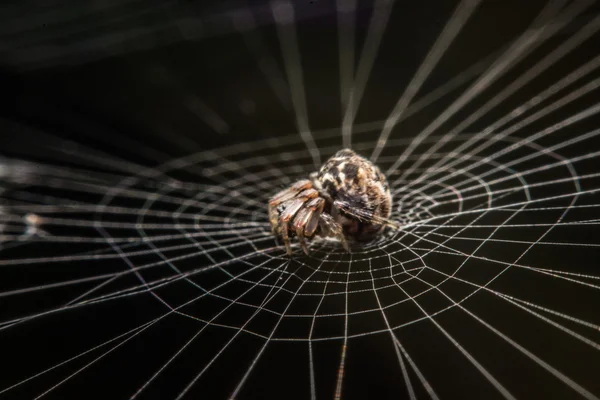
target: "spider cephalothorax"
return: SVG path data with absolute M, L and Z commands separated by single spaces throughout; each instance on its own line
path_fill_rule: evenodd
M 339 240 L 346 250 L 349 250 L 348 242 L 364 242 L 373 239 L 384 227 L 391 210 L 391 196 L 386 179 L 379 169 L 368 160 L 360 156 L 350 149 L 345 149 L 337 152 L 316 172 L 310 175 L 310 180 L 301 180 L 275 195 L 269 202 L 268 213 L 273 232 L 282 238 L 288 254 L 291 255 L 290 237 L 297 236 L 304 253 L 308 254 L 306 239 L 311 239 L 317 235 L 323 237 L 333 237 Z

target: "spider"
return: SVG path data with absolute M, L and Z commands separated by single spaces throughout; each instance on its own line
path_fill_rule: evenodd
M 290 239 L 296 236 L 305 254 L 309 254 L 307 241 L 316 236 L 325 237 L 332 237 L 340 241 L 346 251 L 350 251 L 349 243 L 370 241 L 379 234 L 387 223 L 391 209 L 391 196 L 387 180 L 381 171 L 368 160 L 348 148 L 339 151 L 326 161 L 319 171 L 311 174 L 309 179 L 300 180 L 271 198 L 268 207 L 268 213 L 273 233 L 277 236 L 281 236 L 288 255 L 292 254 Z

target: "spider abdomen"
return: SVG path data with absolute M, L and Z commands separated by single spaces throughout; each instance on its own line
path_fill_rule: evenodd
M 389 218 L 391 210 L 391 195 L 385 175 L 373 163 L 349 149 L 339 151 L 324 164 L 313 179 L 315 185 L 328 201 L 329 213 L 343 228 L 344 234 L 349 240 L 361 242 L 372 240 L 384 227 L 384 220 Z

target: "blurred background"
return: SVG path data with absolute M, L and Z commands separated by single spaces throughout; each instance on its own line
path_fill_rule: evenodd
M 600 7 L 595 1 L 447 1 L 403 2 L 387 0 L 210 1 L 48 0 L 0 5 L 0 399 L 48 398 L 249 399 L 383 398 L 480 399 L 598 399 L 600 395 L 600 288 L 598 223 L 600 180 L 597 88 L 600 84 Z M 270 231 L 265 208 L 271 195 L 316 170 L 330 155 L 349 146 L 378 165 L 387 176 L 395 199 L 391 226 L 378 240 L 347 253 L 334 241 L 314 239 L 309 257 L 296 247 L 290 259 Z

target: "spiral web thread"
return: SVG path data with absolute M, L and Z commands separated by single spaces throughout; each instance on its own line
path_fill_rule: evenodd
M 390 395 L 412 398 L 550 398 L 599 398 L 600 343 L 598 250 L 600 129 L 586 128 L 600 110 L 600 104 L 577 102 L 598 90 L 600 56 L 591 57 L 569 73 L 527 97 L 481 129 L 471 130 L 476 121 L 586 41 L 598 39 L 600 16 L 578 21 L 589 3 L 552 2 L 543 7 L 529 29 L 492 58 L 479 63 L 438 88 L 418 96 L 420 87 L 479 4 L 468 0 L 458 6 L 386 121 L 353 123 L 393 2 L 383 2 L 375 9 L 357 66 L 340 73 L 345 114 L 340 129 L 310 130 L 298 50 L 295 43 L 294 6 L 289 2 L 273 3 L 272 10 L 278 29 L 288 87 L 274 92 L 289 94 L 300 134 L 282 135 L 259 143 L 251 141 L 158 163 L 140 164 L 90 146 L 4 121 L 24 134 L 43 139 L 19 156 L 2 159 L 1 303 L 0 337 L 16 356 L 3 360 L 12 369 L 0 391 L 0 397 L 32 392 L 34 398 L 91 390 L 77 387 L 93 375 L 117 381 L 111 389 L 120 398 L 151 398 L 157 389 L 166 397 L 346 398 L 360 396 L 361 382 L 378 382 Z M 306 175 L 344 144 L 373 159 L 387 175 L 394 198 L 391 227 L 375 242 L 347 253 L 334 240 L 314 239 L 307 258 L 295 243 L 291 259 L 271 233 L 266 214 L 268 197 Z M 559 45 L 544 50 L 535 63 L 458 122 L 448 125 L 450 118 L 523 58 L 559 33 L 565 34 Z M 396 125 L 455 91 L 457 97 L 414 138 L 392 131 Z M 116 143 L 124 150 L 150 155 L 158 151 L 141 143 Z M 346 39 L 349 27 L 340 23 L 340 60 L 348 59 Z M 44 149 L 50 162 L 26 161 L 34 146 Z M 343 22 L 356 3 L 338 2 Z M 61 350 L 38 357 L 45 342 Z M 110 373 L 115 364 L 127 371 L 117 379 Z M 236 20 L 247 28 L 248 20 L 238 14 Z M 563 32 L 575 20 L 578 28 Z

